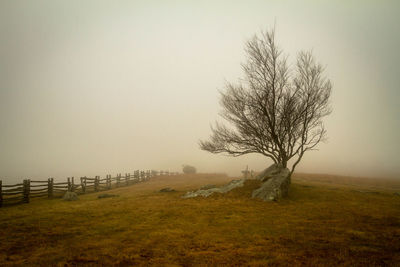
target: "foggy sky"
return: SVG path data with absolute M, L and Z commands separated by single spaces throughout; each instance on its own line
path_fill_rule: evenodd
M 1 0 L 0 5 L 0 178 L 6 182 L 13 179 L 100 175 L 130 172 L 136 169 L 160 169 L 180 171 L 182 164 L 192 164 L 202 172 L 224 172 L 235 176 L 248 165 L 251 169 L 260 170 L 272 163 L 269 159 L 254 155 L 235 158 L 211 154 L 199 149 L 197 140 L 209 138 L 210 124 L 217 120 L 220 111 L 218 90 L 223 90 L 226 81 L 237 81 L 242 75 L 240 63 L 245 61 L 244 44 L 255 33 L 276 26 L 276 39 L 292 63 L 299 51 L 312 49 L 316 57 L 326 68 L 326 74 L 333 83 L 332 104 L 333 112 L 325 121 L 329 139 L 316 150 L 305 155 L 297 170 L 303 172 L 309 172 L 371 176 L 397 176 L 400 172 L 399 142 L 400 56 L 399 1 L 49 1 L 23 1 Z

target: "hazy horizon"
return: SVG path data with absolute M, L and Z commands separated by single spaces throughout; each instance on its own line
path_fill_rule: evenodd
M 296 170 L 300 172 L 377 177 L 400 177 L 399 136 L 400 131 L 399 104 L 400 20 L 398 13 L 400 6 L 398 1 L 248 1 L 239 3 L 228 1 L 109 1 L 0 1 L 0 180 L 7 182 L 29 178 L 37 178 L 101 175 L 130 172 L 136 169 L 150 169 L 180 171 L 183 164 L 193 165 L 201 172 L 223 172 L 235 176 L 248 165 L 249 169 L 260 170 L 271 164 L 270 160 L 262 156 L 250 155 L 236 158 L 213 154 L 199 150 L 198 141 L 210 137 L 210 124 L 220 119 L 219 90 L 223 90 L 226 81 L 236 81 L 242 77 L 241 62 L 245 62 L 244 43 L 261 30 L 269 29 L 275 25 L 277 41 L 292 64 L 300 50 L 312 50 L 317 60 L 326 66 L 325 74 L 333 83 L 331 102 L 333 113 L 324 120 L 329 142 L 320 144 L 318 150 L 307 153 Z

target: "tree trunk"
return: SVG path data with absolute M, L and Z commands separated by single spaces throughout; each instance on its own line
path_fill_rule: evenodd
M 281 164 L 283 168 L 287 168 L 287 160 L 285 160 L 287 159 L 283 160 Z

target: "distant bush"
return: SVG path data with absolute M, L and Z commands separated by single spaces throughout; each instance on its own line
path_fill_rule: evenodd
M 188 165 L 183 165 L 183 173 L 188 174 L 195 174 L 197 171 L 195 167 Z

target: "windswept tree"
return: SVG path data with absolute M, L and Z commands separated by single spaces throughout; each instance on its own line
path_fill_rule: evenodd
M 255 36 L 246 43 L 247 62 L 243 64 L 244 78 L 237 83 L 227 83 L 225 92 L 221 92 L 220 103 L 223 109 L 221 115 L 228 123 L 228 126 L 217 122 L 215 127 L 211 127 L 212 133 L 209 141 L 200 141 L 201 149 L 214 153 L 225 153 L 229 155 L 236 156 L 252 153 L 261 154 L 273 160 L 273 162 L 285 168 L 289 168 L 288 164 L 289 160 L 291 164 L 290 174 L 292 174 L 306 152 L 315 149 L 318 144 L 326 138 L 326 131 L 321 119 L 330 113 L 329 99 L 331 92 L 331 82 L 323 75 L 324 67 L 316 62 L 311 52 L 300 52 L 293 67 L 288 67 L 287 58 L 277 45 L 275 39 L 275 31 L 271 30 Z

